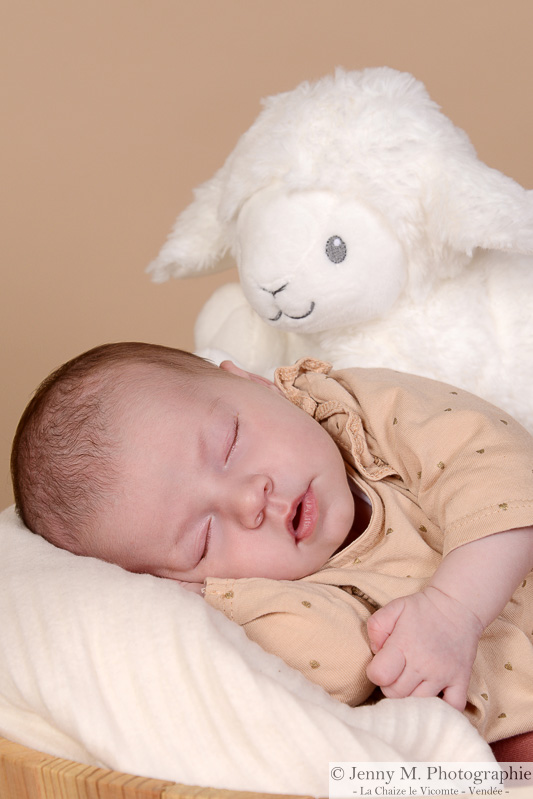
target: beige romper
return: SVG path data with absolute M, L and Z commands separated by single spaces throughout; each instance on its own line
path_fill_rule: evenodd
M 371 656 L 365 624 L 370 614 L 393 599 L 421 590 L 446 554 L 461 544 L 504 530 L 533 525 L 533 439 L 514 419 L 479 398 L 446 384 L 385 369 L 348 369 L 333 371 L 329 365 L 313 359 L 303 359 L 296 364 L 276 371 L 276 382 L 290 401 L 314 417 L 337 442 L 351 477 L 372 502 L 372 516 L 368 527 L 360 537 L 332 558 L 316 573 L 295 581 L 278 581 L 260 578 L 206 580 L 205 599 L 245 629 L 247 635 L 342 701 L 355 706 L 367 700 L 375 688 L 364 672 Z M 533 729 L 533 572 L 516 590 L 501 615 L 486 629 L 480 641 L 469 687 L 466 714 L 488 742 Z

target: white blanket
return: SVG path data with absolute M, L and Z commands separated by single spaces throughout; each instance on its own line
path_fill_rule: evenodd
M 198 785 L 253 791 L 328 795 L 328 761 L 494 761 L 491 751 L 462 715 L 438 699 L 385 700 L 372 707 L 350 708 L 333 700 L 320 689 L 245 637 L 242 629 L 172 581 L 128 573 L 115 566 L 61 551 L 25 530 L 11 507 L 0 514 L 0 614 L 2 643 L 0 657 L 0 735 L 55 755 L 132 773 Z

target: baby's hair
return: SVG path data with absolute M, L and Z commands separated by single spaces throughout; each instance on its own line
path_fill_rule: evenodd
M 96 515 L 112 497 L 116 476 L 117 425 L 113 423 L 115 407 L 126 384 L 129 366 L 142 365 L 168 370 L 183 387 L 195 386 L 201 377 L 224 373 L 210 362 L 188 352 L 163 346 L 133 342 L 104 344 L 73 358 L 50 374 L 37 389 L 23 413 L 14 436 L 11 457 L 11 472 L 16 508 L 21 519 L 29 529 L 58 546 L 80 554 L 84 552 L 84 533 Z

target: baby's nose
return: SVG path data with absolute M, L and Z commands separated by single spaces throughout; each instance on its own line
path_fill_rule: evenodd
M 234 498 L 235 502 L 235 510 L 239 520 L 240 524 L 249 529 L 256 529 L 261 525 L 264 519 L 266 506 L 268 497 L 272 490 L 272 485 L 271 481 L 268 477 L 261 475 L 253 475 L 248 478 L 239 485 L 237 489 L 238 495 Z

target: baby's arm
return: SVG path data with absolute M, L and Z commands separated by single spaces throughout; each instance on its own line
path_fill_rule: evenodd
M 366 668 L 372 659 L 366 626 L 370 613 L 365 604 L 339 587 L 304 580 L 282 581 L 259 578 L 232 580 L 206 579 L 205 598 L 211 606 L 221 611 L 231 620 L 242 626 L 247 636 L 267 651 L 281 657 L 286 663 L 323 688 L 339 701 L 352 705 L 362 704 L 372 693 L 376 686 L 366 677 Z
M 494 534 L 458 547 L 447 555 L 424 590 L 419 593 L 395 600 L 374 614 L 368 621 L 368 630 L 374 657 L 367 669 L 369 679 L 381 687 L 386 697 L 435 696 L 442 691 L 444 700 L 460 710 L 464 710 L 468 685 L 479 639 L 484 630 L 501 612 L 520 583 L 533 568 L 533 527 L 527 527 Z

